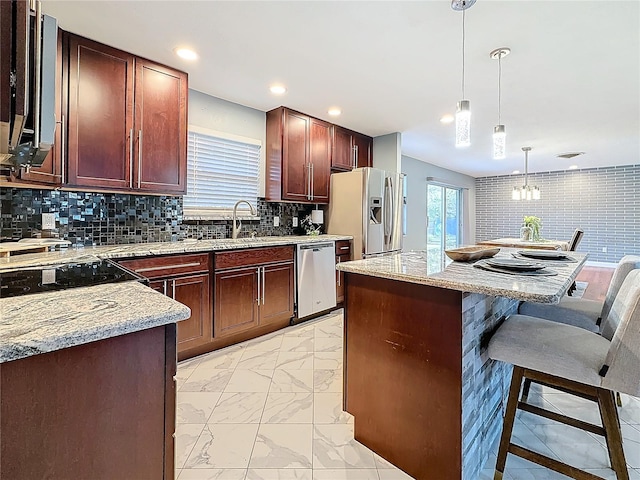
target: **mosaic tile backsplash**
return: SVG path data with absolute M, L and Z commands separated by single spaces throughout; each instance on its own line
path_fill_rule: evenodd
M 77 245 L 104 245 L 166 241 L 175 241 L 186 238 L 208 239 L 217 238 L 230 238 L 232 225 L 230 220 L 208 221 L 193 221 L 184 219 L 182 198 L 169 196 L 147 196 L 107 193 L 72 192 L 53 190 L 21 189 L 1 188 L 0 193 L 1 211 L 0 220 L 0 236 L 4 238 L 26 238 L 36 236 L 41 232 L 41 213 L 55 213 L 58 227 L 56 232 L 59 237 L 66 239 Z M 305 234 L 301 229 L 292 227 L 293 217 L 304 218 L 312 208 L 310 204 L 270 203 L 260 199 L 257 208 L 260 220 L 250 221 L 244 220 L 240 236 L 249 236 L 254 232 L 259 236 Z M 280 227 L 273 227 L 274 216 L 280 216 Z

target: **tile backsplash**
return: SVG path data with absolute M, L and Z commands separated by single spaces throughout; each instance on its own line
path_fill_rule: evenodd
M 640 254 L 640 236 L 637 231 L 640 220 L 640 164 L 529 174 L 529 185 L 536 185 L 540 188 L 542 197 L 540 201 L 517 201 L 511 199 L 512 187 L 525 183 L 522 175 L 516 175 L 476 178 L 476 241 L 505 237 L 518 237 L 524 215 L 535 215 L 542 219 L 542 234 L 543 238 L 569 240 L 577 227 L 584 231 L 584 237 L 576 250 L 589 253 L 589 260 L 612 263 L 617 263 L 624 254 Z
M 229 238 L 231 234 L 231 220 L 202 221 L 184 220 L 182 198 L 170 196 L 146 196 L 111 193 L 98 193 L 29 189 L 1 188 L 0 193 L 1 211 L 0 220 L 0 236 L 4 238 L 25 238 L 35 236 L 41 231 L 41 213 L 56 213 L 57 233 L 60 238 L 69 239 L 74 245 L 104 245 L 179 240 L 185 238 L 209 239 L 214 238 Z M 241 236 L 249 236 L 254 231 L 258 236 L 302 234 L 302 230 L 292 227 L 292 217 L 302 218 L 312 210 L 312 205 L 287 203 L 272 203 L 259 199 L 257 207 L 260 220 L 251 221 L 243 220 Z M 273 227 L 274 216 L 280 216 L 280 227 Z

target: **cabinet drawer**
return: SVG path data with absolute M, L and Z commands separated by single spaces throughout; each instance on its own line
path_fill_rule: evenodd
M 294 255 L 294 246 L 286 246 L 282 247 L 276 247 L 256 248 L 226 252 L 214 253 L 214 267 L 216 271 L 224 269 L 241 267 L 246 266 L 256 266 L 274 262 L 289 261 L 293 261 Z
M 350 255 L 351 253 L 351 244 L 350 240 L 340 240 L 335 242 L 335 251 L 336 255 L 343 255 L 345 254 Z
M 190 255 L 179 255 L 163 256 L 123 261 L 117 262 L 124 267 L 134 271 L 150 279 L 155 278 L 171 276 L 188 273 L 205 272 L 209 272 L 209 254 L 194 254 Z

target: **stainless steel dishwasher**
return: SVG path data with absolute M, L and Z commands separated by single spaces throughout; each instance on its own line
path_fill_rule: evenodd
M 300 319 L 331 308 L 336 306 L 335 241 L 322 241 L 314 243 L 301 244 L 297 246 L 297 318 Z

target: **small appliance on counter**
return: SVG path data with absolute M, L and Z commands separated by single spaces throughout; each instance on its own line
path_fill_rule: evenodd
M 342 173 L 331 174 L 330 201 L 325 222 L 328 234 L 345 235 L 353 235 L 353 260 L 384 254 L 399 253 L 402 249 L 404 204 L 403 185 L 405 174 L 365 167 Z
M 128 281 L 133 280 L 148 284 L 147 279 L 125 268 L 110 260 L 104 260 L 91 263 L 75 263 L 50 265 L 34 268 L 15 270 L 0 272 L 0 298 L 5 298 L 38 293 L 63 290 L 71 288 L 91 286 L 95 285 Z

